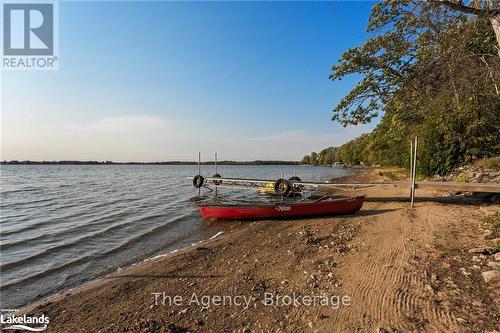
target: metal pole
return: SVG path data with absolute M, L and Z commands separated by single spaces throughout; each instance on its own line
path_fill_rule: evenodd
M 413 207 L 414 197 L 414 190 L 413 192 L 414 181 L 413 176 L 414 178 L 414 157 L 413 153 L 414 149 L 414 143 L 412 140 L 411 150 L 412 148 L 412 153 L 411 168 L 410 187 L 410 197 L 411 207 Z
M 413 159 L 413 170 L 412 189 L 412 198 L 411 207 L 415 206 L 414 205 L 415 192 L 416 174 L 416 169 L 417 153 L 418 141 L 418 137 L 415 137 L 415 141 Z
M 410 201 L 412 201 L 412 197 L 413 191 L 412 192 L 413 176 L 413 139 L 410 143 L 410 159 L 409 168 L 410 172 L 409 179 Z
M 201 152 L 199 152 L 198 157 L 198 175 L 202 174 L 201 173 Z
M 198 159 L 198 175 L 201 175 L 201 152 L 199 152 Z M 198 197 L 200 196 L 201 192 L 201 188 L 198 188 Z
M 215 174 L 218 174 L 217 161 L 217 152 L 215 152 Z M 215 197 L 217 196 L 218 192 L 218 187 L 216 184 L 215 189 Z
M 218 174 L 217 170 L 218 172 L 217 165 L 217 152 L 215 152 L 215 174 Z

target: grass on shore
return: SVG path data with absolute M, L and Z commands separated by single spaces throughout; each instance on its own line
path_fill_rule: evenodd
M 493 228 L 493 232 L 498 233 L 500 233 L 500 216 L 497 216 L 493 217 L 487 217 L 486 220 L 488 223 L 492 224 Z
M 500 156 L 494 156 L 496 157 L 492 157 L 479 160 L 474 163 L 474 166 L 481 167 L 482 167 L 486 169 L 491 169 L 496 171 L 500 171 Z
M 408 177 L 408 170 L 400 168 L 388 168 L 378 172 L 379 177 L 380 176 L 385 177 L 392 181 L 397 181 L 405 179 Z
M 484 220 L 487 223 L 492 225 L 492 229 L 493 233 L 492 238 L 498 238 L 500 235 L 500 216 L 496 216 L 494 217 L 485 217 Z M 500 242 L 499 242 L 495 244 L 496 248 L 500 249 Z

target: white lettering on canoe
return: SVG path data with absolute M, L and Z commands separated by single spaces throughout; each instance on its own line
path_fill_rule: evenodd
M 289 211 L 291 210 L 291 206 L 277 206 L 276 209 L 278 211 Z

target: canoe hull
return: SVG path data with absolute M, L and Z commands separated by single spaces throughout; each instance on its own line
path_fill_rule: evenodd
M 198 208 L 203 219 L 238 220 L 272 219 L 289 218 L 294 218 L 318 216 L 326 216 L 348 214 L 352 214 L 360 210 L 363 204 L 364 196 L 354 197 L 328 200 L 316 202 L 311 202 L 255 205 L 199 205 Z

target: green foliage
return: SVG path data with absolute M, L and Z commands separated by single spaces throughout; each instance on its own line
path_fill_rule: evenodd
M 485 217 L 483 220 L 487 223 L 491 224 L 493 228 L 493 232 L 496 233 L 500 233 L 500 217 L 496 216 L 494 217 Z
M 310 157 L 309 155 L 305 155 L 301 161 L 300 163 L 305 165 L 309 165 L 310 163 Z
M 380 112 L 384 112 L 380 122 L 372 133 L 364 135 L 337 148 L 327 148 L 333 151 L 333 162 L 352 164 L 378 164 L 386 166 L 408 167 L 410 142 L 415 136 L 419 137 L 419 171 L 425 175 L 445 174 L 460 164 L 472 162 L 477 159 L 491 156 L 500 153 L 500 59 L 497 54 L 497 46 L 494 32 L 487 18 L 472 16 L 452 10 L 435 2 L 408 0 L 386 0 L 377 3 L 372 10 L 367 30 L 373 34 L 364 44 L 346 51 L 337 64 L 332 67 L 331 80 L 339 80 L 351 74 L 361 75 L 360 82 L 335 106 L 333 119 L 345 126 L 369 122 Z M 332 159 L 320 159 L 319 164 L 331 164 Z
M 381 176 L 387 177 L 388 178 L 392 181 L 395 181 L 400 179 L 397 174 L 396 174 L 392 172 L 385 171 L 385 172 L 380 171 L 378 174 Z
M 500 156 L 496 156 L 496 157 L 487 158 L 479 161 L 475 163 L 477 166 L 481 166 L 487 169 L 491 169 L 496 171 L 500 171 Z

